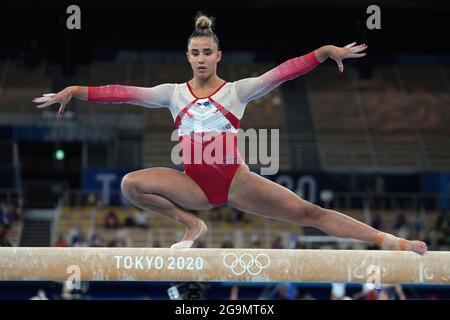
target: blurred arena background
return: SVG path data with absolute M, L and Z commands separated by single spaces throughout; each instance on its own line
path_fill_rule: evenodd
M 269 178 L 286 186 L 314 203 L 338 210 L 397 236 L 426 240 L 430 250 L 450 250 L 450 54 L 446 33 L 449 29 L 450 5 L 440 1 L 378 1 L 381 11 L 381 30 L 369 30 L 366 25 L 368 1 L 342 1 L 333 5 L 326 1 L 227 1 L 210 3 L 203 1 L 109 1 L 38 2 L 2 0 L 0 16 L 0 241 L 2 246 L 49 246 L 166 247 L 182 238 L 185 229 L 157 216 L 147 214 L 128 204 L 120 195 L 120 180 L 127 172 L 146 167 L 164 166 L 178 168 L 171 161 L 173 121 L 167 109 L 151 110 L 130 105 L 94 104 L 72 100 L 62 118 L 56 114 L 56 107 L 38 111 L 30 101 L 44 93 L 57 92 L 69 85 L 102 85 L 115 83 L 148 87 L 167 82 L 184 82 L 190 79 L 191 71 L 185 56 L 187 39 L 192 31 L 194 14 L 199 10 L 216 17 L 216 29 L 224 56 L 217 73 L 229 81 L 259 75 L 287 59 L 301 55 L 326 44 L 342 46 L 355 41 L 368 43 L 368 55 L 362 59 L 344 61 L 345 71 L 340 75 L 334 62 L 329 60 L 307 75 L 288 82 L 248 106 L 241 128 L 280 129 L 280 171 Z M 66 290 L 62 282 L 0 282 L 0 299 L 123 299 L 169 299 L 168 288 L 176 288 L 185 299 L 450 299 L 450 287 L 409 285 L 387 286 L 381 290 L 359 285 L 284 283 L 267 284 L 131 282 L 85 283 L 79 291 Z M 208 223 L 209 233 L 197 243 L 197 247 L 370 249 L 363 243 L 329 237 L 317 230 L 244 214 L 228 206 L 197 213 Z M 73 3 L 81 8 L 81 30 L 68 30 L 66 9 Z

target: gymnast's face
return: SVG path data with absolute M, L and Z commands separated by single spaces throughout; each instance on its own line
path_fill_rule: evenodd
M 211 76 L 216 74 L 217 67 L 217 63 L 221 60 L 222 52 L 218 48 L 216 43 L 209 37 L 202 36 L 192 38 L 188 46 L 187 58 L 190 63 L 195 77 L 203 79 L 207 79 Z

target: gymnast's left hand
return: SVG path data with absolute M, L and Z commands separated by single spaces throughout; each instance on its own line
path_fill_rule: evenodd
M 343 47 L 329 46 L 329 57 L 336 61 L 338 68 L 341 73 L 345 70 L 342 62 L 342 60 L 349 58 L 358 58 L 362 57 L 366 55 L 366 53 L 361 53 L 367 48 L 367 44 L 356 45 L 356 41 L 352 43 L 347 45 Z

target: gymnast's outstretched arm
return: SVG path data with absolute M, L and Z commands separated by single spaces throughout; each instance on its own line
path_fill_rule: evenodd
M 152 108 L 169 107 L 171 98 L 175 87 L 175 84 L 163 84 L 153 87 L 146 88 L 144 87 L 128 86 L 113 84 L 102 86 L 70 86 L 61 91 L 56 94 L 44 94 L 42 97 L 33 99 L 34 103 L 42 103 L 36 108 L 44 108 L 55 103 L 60 103 L 59 114 L 63 114 L 66 104 L 73 98 L 100 103 L 127 103 Z
M 324 46 L 305 55 L 291 59 L 270 70 L 259 77 L 248 78 L 236 81 L 235 85 L 238 98 L 241 102 L 245 104 L 266 94 L 284 82 L 295 78 L 312 70 L 329 57 L 337 62 L 339 71 L 342 73 L 344 69 L 342 60 L 348 58 L 357 58 L 365 56 L 366 53 L 360 53 L 368 47 L 364 44 L 356 46 L 354 42 L 342 48 L 330 45 Z

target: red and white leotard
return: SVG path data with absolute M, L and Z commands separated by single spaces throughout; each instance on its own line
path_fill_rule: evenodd
M 195 181 L 204 192 L 211 204 L 220 205 L 227 203 L 230 184 L 236 172 L 243 162 L 237 148 L 237 133 L 246 105 L 250 102 L 266 94 L 284 82 L 295 78 L 311 70 L 320 64 L 313 51 L 303 56 L 291 59 L 283 63 L 258 77 L 248 78 L 232 82 L 224 82 L 214 93 L 207 97 L 197 97 L 187 82 L 179 84 L 163 84 L 150 88 L 116 85 L 109 85 L 97 87 L 88 87 L 88 101 L 104 103 L 129 103 L 151 108 L 159 108 L 164 107 L 169 109 L 177 127 L 182 148 L 184 169 L 187 175 Z

